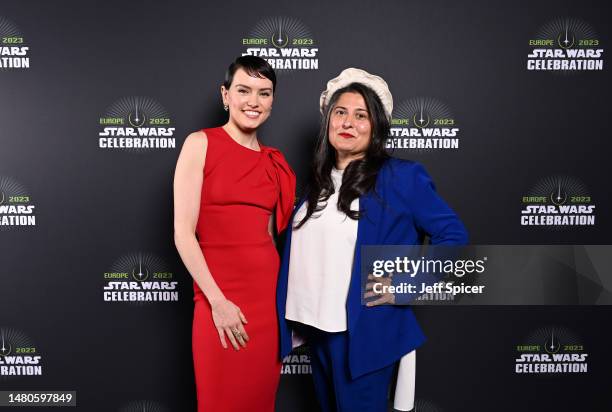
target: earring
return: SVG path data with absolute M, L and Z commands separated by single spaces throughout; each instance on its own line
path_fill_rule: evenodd
M 229 110 L 229 106 L 228 105 L 224 105 L 224 110 L 227 111 Z

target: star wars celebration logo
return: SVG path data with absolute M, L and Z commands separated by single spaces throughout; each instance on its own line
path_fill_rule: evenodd
M 459 137 L 460 129 L 457 121 L 447 106 L 438 100 L 431 98 L 414 98 L 403 102 L 394 110 L 391 122 L 390 136 L 387 141 L 387 149 L 410 149 L 416 151 L 443 150 L 455 150 L 459 148 Z
M 114 263 L 109 271 L 103 274 L 103 298 L 105 302 L 131 302 L 135 303 L 156 302 L 174 302 L 179 300 L 178 285 L 174 273 L 168 270 L 168 266 L 159 258 L 153 254 L 143 253 L 136 253 L 123 256 Z
M 319 66 L 318 53 L 318 46 L 310 30 L 300 21 L 294 18 L 286 17 L 270 17 L 258 22 L 246 38 L 242 38 L 242 45 L 247 49 L 241 54 L 258 56 L 266 60 L 278 72 L 302 70 L 318 70 Z
M 566 328 L 560 327 L 547 327 L 536 331 L 526 338 L 524 342 L 516 346 L 515 374 L 571 374 L 588 372 L 588 354 L 581 340 L 573 333 Z
M 529 53 L 527 59 L 527 71 L 553 71 L 562 72 L 585 71 L 603 71 L 603 50 L 601 42 L 590 25 L 580 20 L 571 18 L 553 20 L 542 27 L 533 39 L 529 39 Z
M 545 226 L 559 228 L 570 226 L 595 226 L 595 205 L 585 185 L 576 178 L 564 176 L 555 176 L 543 179 L 532 188 L 527 195 L 522 197 L 522 208 L 520 221 L 522 226 Z
M 43 359 L 38 349 L 31 339 L 21 332 L 15 329 L 0 327 L 0 377 L 4 380 L 19 376 L 41 376 L 43 373 Z
M 300 375 L 311 374 L 312 372 L 310 357 L 308 353 L 307 347 L 304 345 L 297 348 L 284 358 L 281 371 L 281 374 L 286 375 Z
M 145 97 L 126 97 L 114 102 L 99 119 L 99 149 L 122 149 L 134 152 L 144 152 L 155 149 L 172 149 L 176 148 L 175 128 L 173 122 L 168 113 L 159 103 L 152 99 Z
M 0 176 L 0 230 L 14 226 L 36 226 L 35 206 L 32 201 L 32 199 L 27 190 L 19 183 L 12 178 Z
M 16 25 L 6 18 L 0 16 L 0 70 L 17 69 L 28 69 L 30 66 L 30 58 L 28 55 L 30 47 L 28 46 L 24 37 Z
M 159 403 L 153 401 L 147 400 L 143 400 L 141 401 L 134 401 L 127 404 L 118 409 L 118 412 L 170 412 L 170 410 L 164 406 Z

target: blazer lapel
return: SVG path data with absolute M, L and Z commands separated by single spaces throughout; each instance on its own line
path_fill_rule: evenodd
M 346 306 L 347 312 L 347 321 L 349 333 L 355 326 L 362 308 L 361 301 L 361 246 L 369 244 L 373 241 L 374 229 L 367 216 L 367 212 L 373 205 L 374 201 L 371 191 L 359 197 L 359 208 L 361 216 L 358 222 L 357 236 L 356 241 L 351 278 Z

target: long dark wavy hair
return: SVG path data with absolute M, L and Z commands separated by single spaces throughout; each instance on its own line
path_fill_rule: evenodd
M 315 150 L 311 178 L 307 188 L 307 209 L 304 218 L 294 228 L 298 229 L 304 225 L 309 218 L 314 217 L 313 214 L 322 210 L 327 206 L 327 200 L 335 191 L 331 176 L 331 172 L 336 163 L 336 151 L 329 141 L 329 124 L 331 115 L 340 96 L 346 92 L 358 93 L 363 97 L 370 117 L 372 134 L 370 142 L 363 158 L 351 161 L 344 171 L 338 198 L 338 210 L 342 211 L 350 218 L 356 220 L 360 218 L 359 211 L 351 210 L 350 206 L 353 200 L 374 189 L 378 172 L 389 156 L 385 150 L 385 144 L 389 133 L 390 125 L 389 120 L 386 116 L 382 102 L 376 93 L 364 84 L 358 83 L 352 83 L 338 90 L 334 93 L 325 109 Z

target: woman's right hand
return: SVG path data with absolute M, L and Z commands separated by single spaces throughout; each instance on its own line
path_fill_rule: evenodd
M 235 350 L 239 350 L 239 346 L 246 347 L 246 342 L 248 342 L 249 338 L 243 326 L 247 322 L 246 318 L 239 308 L 232 302 L 226 299 L 222 299 L 217 301 L 211 302 L 212 313 L 214 323 L 218 331 L 221 343 L 223 348 L 227 349 L 227 345 L 225 335 L 227 336 Z
M 296 348 L 305 344 L 306 344 L 306 340 L 303 336 L 292 330 L 291 338 L 292 340 L 292 350 Z

